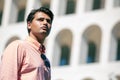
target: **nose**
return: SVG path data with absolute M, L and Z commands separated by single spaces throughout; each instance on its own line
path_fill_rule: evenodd
M 47 20 L 45 18 L 43 22 L 45 23 L 43 24 L 47 24 Z

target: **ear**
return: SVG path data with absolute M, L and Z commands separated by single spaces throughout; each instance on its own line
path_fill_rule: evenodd
M 28 22 L 27 25 L 28 29 L 31 29 L 31 22 Z

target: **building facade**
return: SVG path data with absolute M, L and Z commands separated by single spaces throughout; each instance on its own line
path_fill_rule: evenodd
M 7 45 L 11 42 L 18 39 L 24 39 L 28 35 L 27 30 L 26 17 L 30 11 L 31 10 L 38 7 L 43 6 L 50 8 L 53 12 L 55 16 L 53 23 L 52 28 L 50 35 L 46 39 L 45 43 L 47 50 L 46 54 L 50 60 L 51 61 L 52 69 L 52 80 L 120 80 L 120 68 L 119 70 L 120 64 L 120 0 L 0 0 L 0 54 L 1 56 L 3 52 Z

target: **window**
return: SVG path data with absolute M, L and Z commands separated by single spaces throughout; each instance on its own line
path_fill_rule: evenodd
M 24 21 L 25 12 L 25 8 L 21 9 L 20 9 L 18 13 L 17 22 L 21 22 Z
M 25 14 L 26 8 L 26 2 L 28 1 L 24 0 L 18 0 L 20 1 L 16 0 L 12 0 L 11 10 L 9 19 L 9 23 L 22 22 L 24 21 Z M 13 18 L 13 16 L 14 16 L 14 17 Z
M 120 0 L 114 0 L 114 6 L 116 7 L 120 6 Z
M 0 0 L 0 24 L 1 26 L 2 22 L 3 10 L 4 4 L 4 0 Z
M 87 11 L 96 10 L 104 8 L 105 4 L 105 0 L 86 0 L 86 9 Z
M 70 14 L 75 12 L 76 4 L 76 0 L 67 0 L 67 5 L 66 10 L 66 14 Z
M 92 10 L 94 10 L 104 8 L 105 2 L 105 0 L 93 0 L 93 5 Z
M 75 13 L 77 0 L 60 0 L 59 5 L 59 10 L 58 15 L 72 14 Z
M 120 60 L 120 39 L 118 39 L 117 42 L 117 51 L 116 60 Z
M 101 0 L 94 0 L 93 3 L 93 10 L 96 9 L 100 9 L 101 7 Z
M 0 11 L 0 24 L 1 26 L 2 18 L 2 11 Z
M 93 42 L 89 42 L 88 45 L 88 52 L 87 63 L 90 63 L 95 62 L 96 52 L 96 46 Z
M 68 46 L 67 45 L 63 45 L 61 48 L 61 52 L 60 63 L 61 67 L 63 65 L 68 65 L 69 63 L 70 50 Z

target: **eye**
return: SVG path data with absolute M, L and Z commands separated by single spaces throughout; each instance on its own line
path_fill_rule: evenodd
M 46 19 L 49 24 L 51 24 L 51 20 L 50 19 Z
M 36 19 L 41 22 L 45 20 L 47 21 L 47 23 L 51 24 L 52 23 L 51 19 L 41 18 Z
M 44 21 L 44 18 L 39 18 L 36 20 L 40 21 Z

